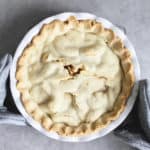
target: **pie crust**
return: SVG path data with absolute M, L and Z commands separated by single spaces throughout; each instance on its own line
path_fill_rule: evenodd
M 77 20 L 74 16 L 70 16 L 66 21 L 55 20 L 47 24 L 44 24 L 38 35 L 35 36 L 30 43 L 24 50 L 17 63 L 16 80 L 17 78 L 17 88 L 21 94 L 21 100 L 27 113 L 35 120 L 39 122 L 47 131 L 53 131 L 63 136 L 78 136 L 90 134 L 96 131 L 99 131 L 109 125 L 114 120 L 116 120 L 124 109 L 128 98 L 131 93 L 135 80 L 132 61 L 130 52 L 124 45 L 120 38 L 110 29 L 104 28 L 102 24 L 94 20 Z M 87 105 L 84 100 L 89 104 Z

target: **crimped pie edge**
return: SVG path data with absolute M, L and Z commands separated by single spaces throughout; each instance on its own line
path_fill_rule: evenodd
M 110 121 L 116 120 L 120 115 L 123 111 L 126 105 L 126 102 L 131 92 L 135 80 L 134 73 L 134 69 L 133 67 L 130 53 L 128 49 L 126 49 L 123 43 L 120 38 L 116 36 L 112 30 L 104 28 L 102 24 L 93 20 L 87 19 L 89 20 L 77 20 L 74 16 L 70 16 L 66 21 L 55 20 L 47 24 L 44 24 L 41 29 L 38 35 L 34 36 L 31 42 L 24 50 L 18 61 L 17 66 L 16 76 L 17 82 L 17 89 L 20 91 L 21 95 L 21 100 L 28 114 L 30 114 L 34 120 L 38 121 L 47 131 L 52 131 L 56 132 L 61 135 L 66 136 L 77 136 L 86 135 L 92 133 L 96 131 L 99 131 L 112 122 Z M 26 57 L 27 56 L 29 51 L 33 49 L 36 43 L 39 43 L 43 36 L 45 36 L 46 32 L 49 30 L 54 30 L 55 26 L 59 26 L 62 30 L 64 25 L 69 26 L 75 27 L 79 25 L 80 24 L 82 24 L 84 29 L 92 28 L 94 33 L 104 33 L 107 39 L 108 44 L 116 55 L 120 58 L 120 62 L 122 67 L 124 77 L 122 83 L 122 89 L 118 97 L 114 106 L 113 110 L 110 112 L 105 113 L 102 117 L 102 122 L 86 123 L 82 123 L 78 126 L 77 127 L 69 126 L 65 124 L 61 123 L 58 123 L 54 125 L 53 124 L 50 118 L 44 114 L 35 102 L 31 101 L 30 101 L 25 97 L 26 93 L 26 91 L 23 87 L 23 71 L 24 67 L 23 67 Z

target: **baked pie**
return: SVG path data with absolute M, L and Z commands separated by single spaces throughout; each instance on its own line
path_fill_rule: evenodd
M 24 50 L 17 63 L 16 80 L 17 78 L 17 87 L 21 94 L 21 100 L 28 114 L 37 121 L 48 131 L 53 131 L 63 136 L 79 136 L 89 134 L 98 131 L 105 127 L 114 120 L 116 120 L 124 109 L 128 98 L 130 94 L 135 81 L 134 76 L 133 66 L 130 53 L 121 40 L 111 29 L 104 28 L 102 24 L 94 20 L 77 20 L 74 16 L 70 16 L 66 21 L 55 20 L 47 24 L 44 24 L 38 35 L 33 38 L 31 42 Z

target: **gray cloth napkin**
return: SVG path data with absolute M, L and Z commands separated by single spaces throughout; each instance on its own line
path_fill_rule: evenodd
M 4 101 L 6 98 L 7 90 L 8 86 L 7 85 L 7 81 L 9 73 L 9 71 L 12 61 L 12 56 L 10 54 L 6 54 L 3 58 L 0 59 L 0 124 L 7 124 L 5 123 L 9 124 L 22 125 L 26 125 L 26 121 L 25 120 L 21 115 L 13 113 L 8 111 L 6 107 L 4 105 Z M 11 100 L 13 99 L 10 96 Z
M 8 54 L 7 54 L 1 59 L 0 60 L 0 103 L 1 111 L 2 109 L 6 95 L 7 90 L 6 89 L 6 82 L 8 77 L 10 66 L 12 62 L 12 56 Z
M 114 134 L 126 143 L 131 146 L 136 148 L 140 150 L 150 150 L 150 80 L 144 80 L 140 81 L 140 84 L 138 96 L 136 102 L 132 111 L 128 117 L 123 123 L 122 125 L 117 128 L 114 132 Z

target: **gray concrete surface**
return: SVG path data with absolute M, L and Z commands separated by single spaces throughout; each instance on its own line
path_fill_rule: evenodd
M 57 13 L 68 11 L 72 11 L 79 12 L 77 11 L 88 12 L 93 13 L 97 15 L 108 19 L 114 23 L 125 27 L 127 31 L 127 35 L 134 45 L 140 62 L 141 68 L 142 78 L 148 78 L 150 75 L 149 65 L 150 65 L 150 7 L 150 0 L 85 0 L 10 0 L 0 0 L 0 56 L 8 52 L 14 53 L 18 43 L 24 35 L 33 25 L 37 23 L 42 19 Z M 132 149 L 115 137 L 112 133 L 100 139 L 91 142 L 85 143 L 66 143 L 53 140 L 46 137 L 42 135 L 36 131 L 32 128 L 28 127 L 20 127 L 9 125 L 0 125 L 0 150 L 27 150 L 48 150 L 52 149 L 57 150 L 57 149 L 66 150 L 72 149 L 73 150 L 91 150 L 89 149 L 98 150 L 130 150 Z M 12 103 L 12 99 L 8 98 L 9 102 Z

